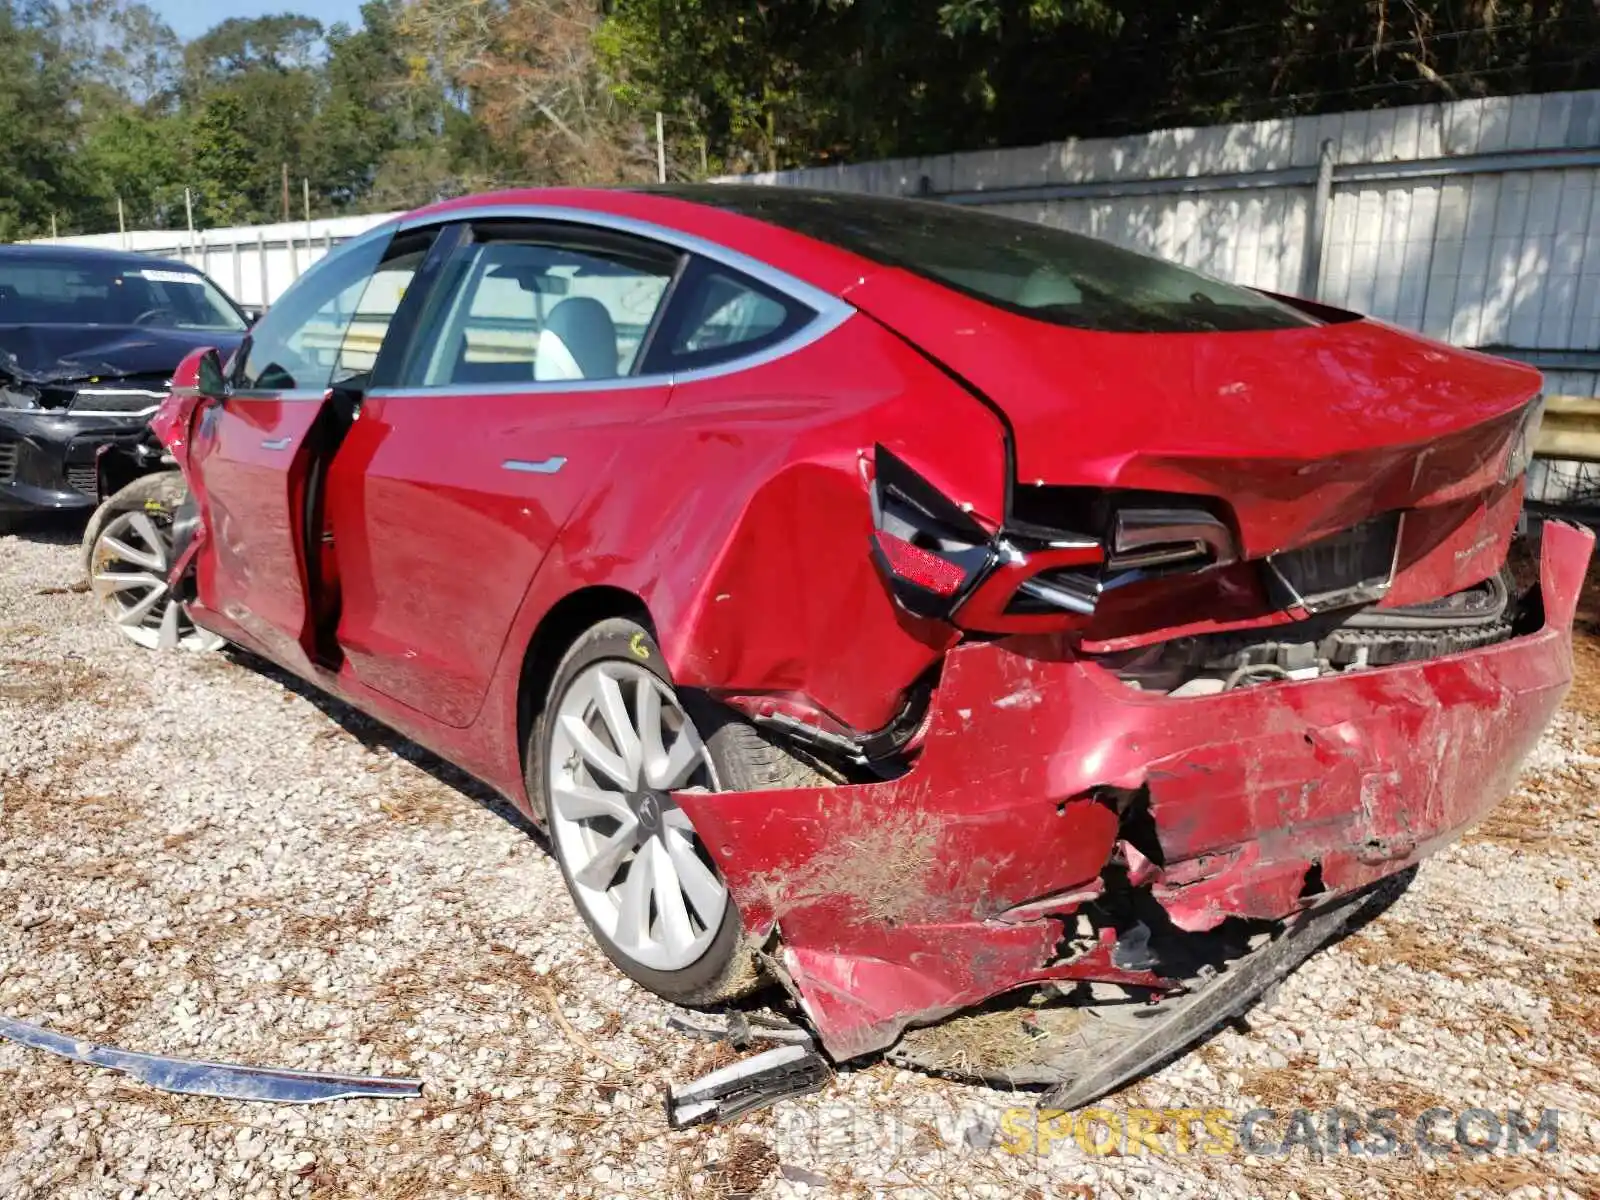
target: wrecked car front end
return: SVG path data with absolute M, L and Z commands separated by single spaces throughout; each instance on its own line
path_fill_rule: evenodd
M 1516 599 L 1511 638 L 1464 652 L 1184 697 L 1141 691 L 1096 660 L 1047 637 L 1017 636 L 961 645 L 949 654 L 918 762 L 901 778 L 843 789 L 680 796 L 736 896 L 746 921 L 838 1060 L 887 1049 L 909 1028 L 928 1025 L 1008 992 L 1045 985 L 1092 1002 L 1102 984 L 1148 999 L 1155 1014 L 1335 903 L 1413 865 L 1483 816 L 1504 794 L 1571 683 L 1571 622 L 1593 542 L 1589 533 L 1554 523 L 1544 529 L 1538 584 Z M 1128 1077 L 1106 1079 L 1103 1048 L 1088 1047 L 1053 1068 L 1010 1073 L 1020 1082 L 1063 1082 L 1065 1098 L 1079 1104 Z M 1237 994 L 1169 1031 L 1179 1049 L 1240 1002 Z M 1334 931 L 1325 921 L 1281 970 L 1263 971 L 1254 995 Z M 1071 1085 L 1098 1070 L 1087 1093 Z
M 161 450 L 148 435 L 149 421 L 170 390 L 172 370 L 178 363 L 179 349 L 164 342 L 157 347 L 142 344 L 122 357 L 86 360 L 65 360 L 42 366 L 26 366 L 13 355 L 0 355 L 0 512 L 85 511 L 95 508 L 104 490 L 113 490 L 126 480 L 115 471 L 107 489 L 101 467 L 107 453 L 118 453 L 134 464 L 159 462 Z M 165 364 L 157 370 L 147 369 L 152 358 Z
M 141 413 L 74 412 L 70 407 L 12 406 L 0 405 L 0 511 L 86 511 L 98 503 L 99 483 L 98 463 L 104 447 L 115 447 L 137 454 L 143 443 L 148 418 L 163 393 L 152 390 L 140 397 L 146 407 Z

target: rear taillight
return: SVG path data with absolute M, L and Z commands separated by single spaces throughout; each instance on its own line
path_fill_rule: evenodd
M 1507 484 L 1515 482 L 1526 473 L 1530 465 L 1539 440 L 1545 412 L 1545 396 L 1541 394 L 1528 404 L 1521 418 L 1518 430 L 1508 451 L 1508 457 L 1502 472 L 1501 482 Z
M 1157 576 L 1196 572 L 1236 561 L 1237 554 L 1230 528 L 1219 516 L 1186 497 L 1149 493 L 1108 493 L 1075 488 L 1026 488 L 1002 528 L 989 529 L 881 445 L 875 453 L 872 491 L 874 558 L 898 602 L 915 615 L 943 619 L 969 630 L 991 633 L 1042 633 L 1085 627 L 1108 590 Z
M 898 601 L 910 611 L 920 616 L 949 617 L 957 601 L 984 571 L 990 559 L 992 532 L 887 450 L 877 447 L 871 491 L 874 557 Z
M 1052 544 L 1036 545 L 1004 539 L 998 543 L 997 560 L 953 618 L 964 628 L 987 632 L 1053 632 L 1083 624 L 1094 613 L 1102 588 L 1100 575 L 1104 562 L 1104 548 L 1097 540 L 1086 539 L 1063 539 Z
M 922 548 L 891 533 L 880 531 L 875 534 L 875 546 L 884 559 L 891 575 L 930 595 L 942 598 L 954 597 L 966 582 L 966 573 L 957 565 L 932 550 Z

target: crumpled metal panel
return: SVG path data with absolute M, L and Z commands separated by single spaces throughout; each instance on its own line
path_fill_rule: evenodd
M 309 1104 L 356 1098 L 414 1098 L 421 1095 L 421 1080 L 363 1077 L 214 1063 L 126 1051 L 78 1039 L 35 1025 L 0 1016 L 0 1037 L 71 1060 L 124 1073 L 161 1091 L 234 1100 L 292 1104 Z
M 964 646 L 950 653 L 925 749 L 914 771 L 892 782 L 844 788 L 677 796 L 719 864 L 754 936 L 777 934 L 778 963 L 832 1055 L 841 1060 L 885 1048 L 909 1025 L 926 1024 L 1011 989 L 1048 980 L 1085 979 L 1159 986 L 1156 977 L 1119 968 L 1105 942 L 1060 958 L 1067 917 L 1102 887 L 1102 873 L 1115 854 L 1182 930 L 1209 930 L 1231 916 L 1279 920 L 1403 870 L 1477 820 L 1502 797 L 1571 683 L 1571 624 L 1594 536 L 1554 522 L 1544 529 L 1542 580 L 1546 622 L 1542 630 L 1490 648 L 1442 659 L 1180 700 L 1136 692 L 1090 663 L 1044 657 L 1028 639 Z M 1144 794 L 1159 847 L 1159 863 L 1125 840 L 1109 792 Z M 1307 893 L 1314 866 L 1322 888 Z

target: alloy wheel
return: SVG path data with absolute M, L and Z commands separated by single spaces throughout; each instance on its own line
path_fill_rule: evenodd
M 96 540 L 92 555 L 91 587 L 121 635 L 147 649 L 216 649 L 223 640 L 193 624 L 182 604 L 173 598 L 167 580 L 172 564 L 172 544 L 169 530 L 146 511 L 130 511 L 117 514 L 108 521 Z
M 624 661 L 602 660 L 578 673 L 561 697 L 552 723 L 547 764 L 552 842 L 589 917 L 625 956 L 655 971 L 680 971 L 700 960 L 716 936 L 729 904 L 728 892 L 686 814 L 672 801 L 671 792 L 718 789 L 714 766 L 705 744 L 668 684 L 649 671 Z

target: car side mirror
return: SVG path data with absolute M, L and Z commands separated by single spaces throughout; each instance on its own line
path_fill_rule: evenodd
M 172 382 L 174 389 L 188 389 L 202 396 L 216 400 L 224 399 L 228 391 L 219 351 L 215 348 L 206 348 L 192 351 L 180 364 L 174 374 Z

